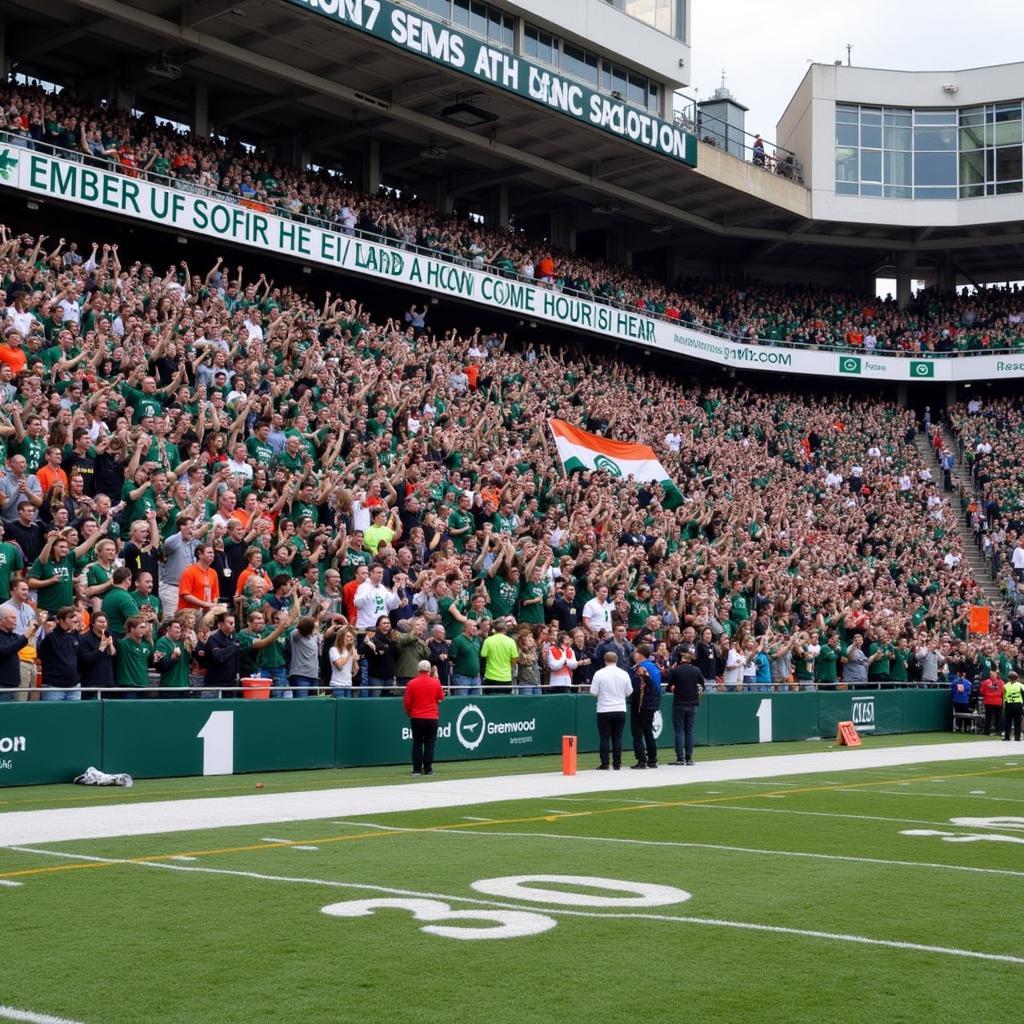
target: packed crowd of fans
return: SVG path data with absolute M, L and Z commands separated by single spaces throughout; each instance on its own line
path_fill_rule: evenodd
M 670 283 L 644 278 L 625 267 L 554 250 L 547 243 L 514 231 L 489 228 L 466 217 L 442 214 L 420 200 L 386 190 L 372 196 L 358 192 L 341 174 L 292 169 L 248 147 L 215 137 L 199 138 L 124 111 L 98 107 L 34 88 L 10 84 L 0 90 L 0 140 L 20 145 L 67 150 L 131 176 L 150 176 L 185 188 L 215 191 L 253 208 L 316 221 L 343 232 L 363 232 L 397 245 L 418 246 L 435 255 L 525 279 L 705 329 L 744 343 L 794 344 L 854 351 L 933 355 L 1024 349 L 1024 294 L 1018 288 L 986 290 L 967 296 L 922 292 L 901 311 L 893 301 L 811 286 L 780 287 L 754 282 L 715 284 L 694 280 Z
M 630 666 L 635 649 L 664 665 L 690 644 L 709 688 L 759 689 L 945 680 L 949 672 L 1015 671 L 1021 663 L 1012 619 L 997 619 L 991 639 L 967 635 L 968 608 L 978 595 L 953 524 L 955 512 L 917 453 L 913 415 L 888 402 L 701 387 L 586 350 L 553 350 L 479 332 L 468 338 L 427 324 L 426 306 L 375 316 L 352 299 L 310 296 L 219 260 L 203 274 L 183 264 L 160 271 L 111 245 L 75 245 L 0 228 L 0 264 L 5 312 L 0 358 L 0 519 L 0 697 L 25 697 L 40 676 L 43 699 L 74 699 L 98 686 L 131 698 L 147 692 L 153 677 L 173 696 L 232 694 L 245 678 L 264 678 L 277 696 L 389 694 L 429 659 L 452 692 L 556 692 L 585 685 L 609 649 Z M 546 427 L 555 416 L 605 436 L 652 445 L 684 498 L 670 502 L 657 484 L 628 485 L 601 472 L 564 475 Z

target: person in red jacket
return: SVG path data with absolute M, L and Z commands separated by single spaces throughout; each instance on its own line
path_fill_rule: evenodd
M 431 674 L 433 668 L 428 660 L 418 662 L 418 674 L 409 681 L 404 692 L 404 707 L 410 718 L 412 734 L 412 775 L 433 775 L 433 762 L 439 719 L 439 705 L 444 697 L 444 692 L 436 675 Z
M 988 677 L 983 680 L 980 687 L 985 713 L 985 724 L 984 729 L 985 735 L 991 735 L 993 731 L 998 735 L 1001 730 L 1001 714 L 1003 701 L 1004 685 L 996 670 L 992 669 Z

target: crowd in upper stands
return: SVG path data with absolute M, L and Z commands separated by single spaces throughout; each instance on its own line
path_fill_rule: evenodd
M 0 139 L 22 145 L 60 148 L 134 176 L 147 175 L 192 189 L 215 190 L 253 208 L 317 221 L 344 232 L 363 232 L 399 245 L 418 246 L 433 254 L 526 279 L 712 331 L 742 343 L 789 344 L 925 356 L 1022 349 L 1024 345 L 1024 294 L 1018 288 L 990 289 L 963 296 L 920 292 L 906 309 L 899 310 L 894 301 L 811 286 L 778 287 L 755 282 L 713 284 L 694 280 L 668 282 L 645 278 L 629 268 L 552 249 L 547 242 L 513 231 L 489 227 L 457 214 L 443 214 L 415 197 L 386 190 L 373 195 L 362 194 L 340 173 L 289 168 L 256 150 L 218 137 L 199 138 L 156 123 L 153 118 L 79 102 L 64 93 L 56 95 L 37 88 L 8 84 L 0 91 Z
M 957 513 L 914 447 L 914 415 L 886 401 L 703 386 L 584 349 L 554 348 L 480 331 L 467 338 L 429 322 L 428 307 L 370 311 L 353 299 L 307 293 L 241 265 L 155 267 L 142 251 L 15 233 L 0 225 L 0 282 L 5 310 L 0 351 L 0 520 L 0 697 L 31 689 L 40 661 L 44 699 L 76 699 L 83 687 L 112 687 L 130 697 L 146 691 L 152 674 L 178 694 L 234 692 L 241 678 L 265 678 L 277 695 L 388 693 L 430 659 L 454 693 L 490 687 L 553 690 L 582 685 L 610 648 L 629 666 L 638 645 L 663 664 L 690 643 L 709 687 L 772 689 L 946 678 L 950 672 L 1018 671 L 1021 621 L 998 611 L 990 638 L 968 635 L 968 611 L 979 596 L 954 525 Z M 648 481 L 625 482 L 599 472 L 564 475 L 545 422 L 553 416 L 607 437 L 651 444 L 683 496 L 680 503 Z

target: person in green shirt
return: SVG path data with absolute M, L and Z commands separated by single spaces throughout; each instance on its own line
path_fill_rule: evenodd
M 148 670 L 150 661 L 153 655 L 153 646 L 149 638 L 149 626 L 141 617 L 133 616 L 125 622 L 125 636 L 116 641 L 117 653 L 115 672 L 116 685 L 125 689 L 117 695 L 123 699 L 135 699 L 138 695 L 137 691 L 149 687 Z
M 820 644 L 820 648 L 814 664 L 814 680 L 817 685 L 834 686 L 837 681 L 837 662 L 840 643 L 838 633 L 833 631 L 828 634 L 826 641 Z
M 465 624 L 463 630 L 451 643 L 449 654 L 452 666 L 452 695 L 457 696 L 481 696 L 481 663 L 480 659 L 482 642 L 479 636 L 479 628 L 476 620 L 470 619 Z
M 494 631 L 482 643 L 480 654 L 485 664 L 484 685 L 488 687 L 487 692 L 493 694 L 510 693 L 514 667 L 518 659 L 518 648 L 514 640 L 508 636 L 508 624 L 503 618 L 494 623 Z
M 893 651 L 892 645 L 888 641 L 888 637 L 884 630 L 880 630 L 877 634 L 877 639 L 870 644 L 867 652 L 869 657 L 877 655 L 877 659 L 872 662 L 869 667 L 869 681 L 887 682 L 891 680 L 891 662 Z
M 635 595 L 631 594 L 627 597 L 629 608 L 627 627 L 630 632 L 644 629 L 652 612 L 650 600 L 650 588 L 644 583 L 640 583 L 637 587 Z
M 473 516 L 470 510 L 472 498 L 469 492 L 463 492 L 458 499 L 457 507 L 450 512 L 447 522 L 447 532 L 455 547 L 457 552 L 461 553 L 465 551 L 466 543 L 474 533 L 475 523 Z
M 100 538 L 110 521 L 109 512 L 103 526 L 94 532 L 91 537 L 71 551 L 67 536 L 68 531 L 51 531 L 41 552 L 29 570 L 29 588 L 37 593 L 37 607 L 51 613 L 74 603 L 74 580 L 76 560 L 83 560 Z
M 101 607 L 103 613 L 107 616 L 109 633 L 116 639 L 124 637 L 127 632 L 127 622 L 139 615 L 139 606 L 129 591 L 131 583 L 131 570 L 123 566 L 114 570 L 112 577 L 112 586 L 103 596 Z
M 181 621 L 173 617 L 160 626 L 160 636 L 155 645 L 153 656 L 154 667 L 160 675 L 160 688 L 171 688 L 160 693 L 161 698 L 176 698 L 180 695 L 174 691 L 187 690 L 189 685 L 190 656 L 185 646 Z
M 904 642 L 898 640 L 892 650 L 890 669 L 890 677 L 893 682 L 907 682 L 909 678 L 909 666 L 913 657 L 912 652 L 904 646 Z
M 534 566 L 530 572 L 530 579 L 522 585 L 519 598 L 519 623 L 544 625 L 548 587 L 547 583 L 543 578 L 543 569 L 539 566 Z
M 0 602 L 5 602 L 10 599 L 10 592 L 11 580 L 14 573 L 20 572 L 25 568 L 20 548 L 13 544 L 3 541 L 4 531 L 2 519 L 0 521 Z

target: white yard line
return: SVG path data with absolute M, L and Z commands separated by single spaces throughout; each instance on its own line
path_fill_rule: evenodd
M 1024 957 L 894 940 L 851 934 L 703 917 L 662 914 L 595 912 L 568 909 L 563 906 L 530 905 L 546 914 L 579 918 L 651 921 L 775 934 L 878 947 L 951 957 L 1024 965 Z M 430 899 L 505 909 L 523 910 L 522 904 L 448 894 L 443 894 L 332 880 L 270 875 L 261 873 L 145 861 L 124 861 L 112 858 L 88 857 L 83 859 L 102 862 L 131 864 L 138 867 L 244 878 L 253 880 L 327 887 Z M 56 1018 L 19 1017 L 11 1019 L 27 1021 L 31 1024 L 76 1024 Z M 30 852 L 48 854 L 54 851 L 35 850 Z M 54 855 L 74 858 L 72 853 Z M 1001 872 L 1006 875 L 1023 873 Z
M 0 1004 L 0 1020 L 6 1020 L 20 1022 L 24 1024 L 77 1024 L 79 1023 L 65 1018 L 18 1009 Z
M 19 887 L 23 885 L 23 883 L 17 881 L 7 880 L 0 879 L 0 886 L 13 888 L 14 887 Z
M 1024 798 L 997 797 L 988 795 L 921 791 L 914 789 L 889 790 L 858 786 L 856 789 L 850 788 L 837 788 L 835 792 L 848 794 L 865 793 L 873 795 L 903 796 L 968 800 L 968 795 L 973 800 L 982 800 L 995 802 L 1024 803 Z
M 873 749 L 865 748 L 704 762 L 686 769 L 639 773 L 585 771 L 569 778 L 558 773 L 545 773 L 313 791 L 55 809 L 0 814 L 0 846 L 133 836 L 391 813 L 596 793 L 616 793 L 752 779 L 853 771 L 870 768 L 943 762 L 947 772 L 951 761 L 1006 757 L 1000 741 Z

